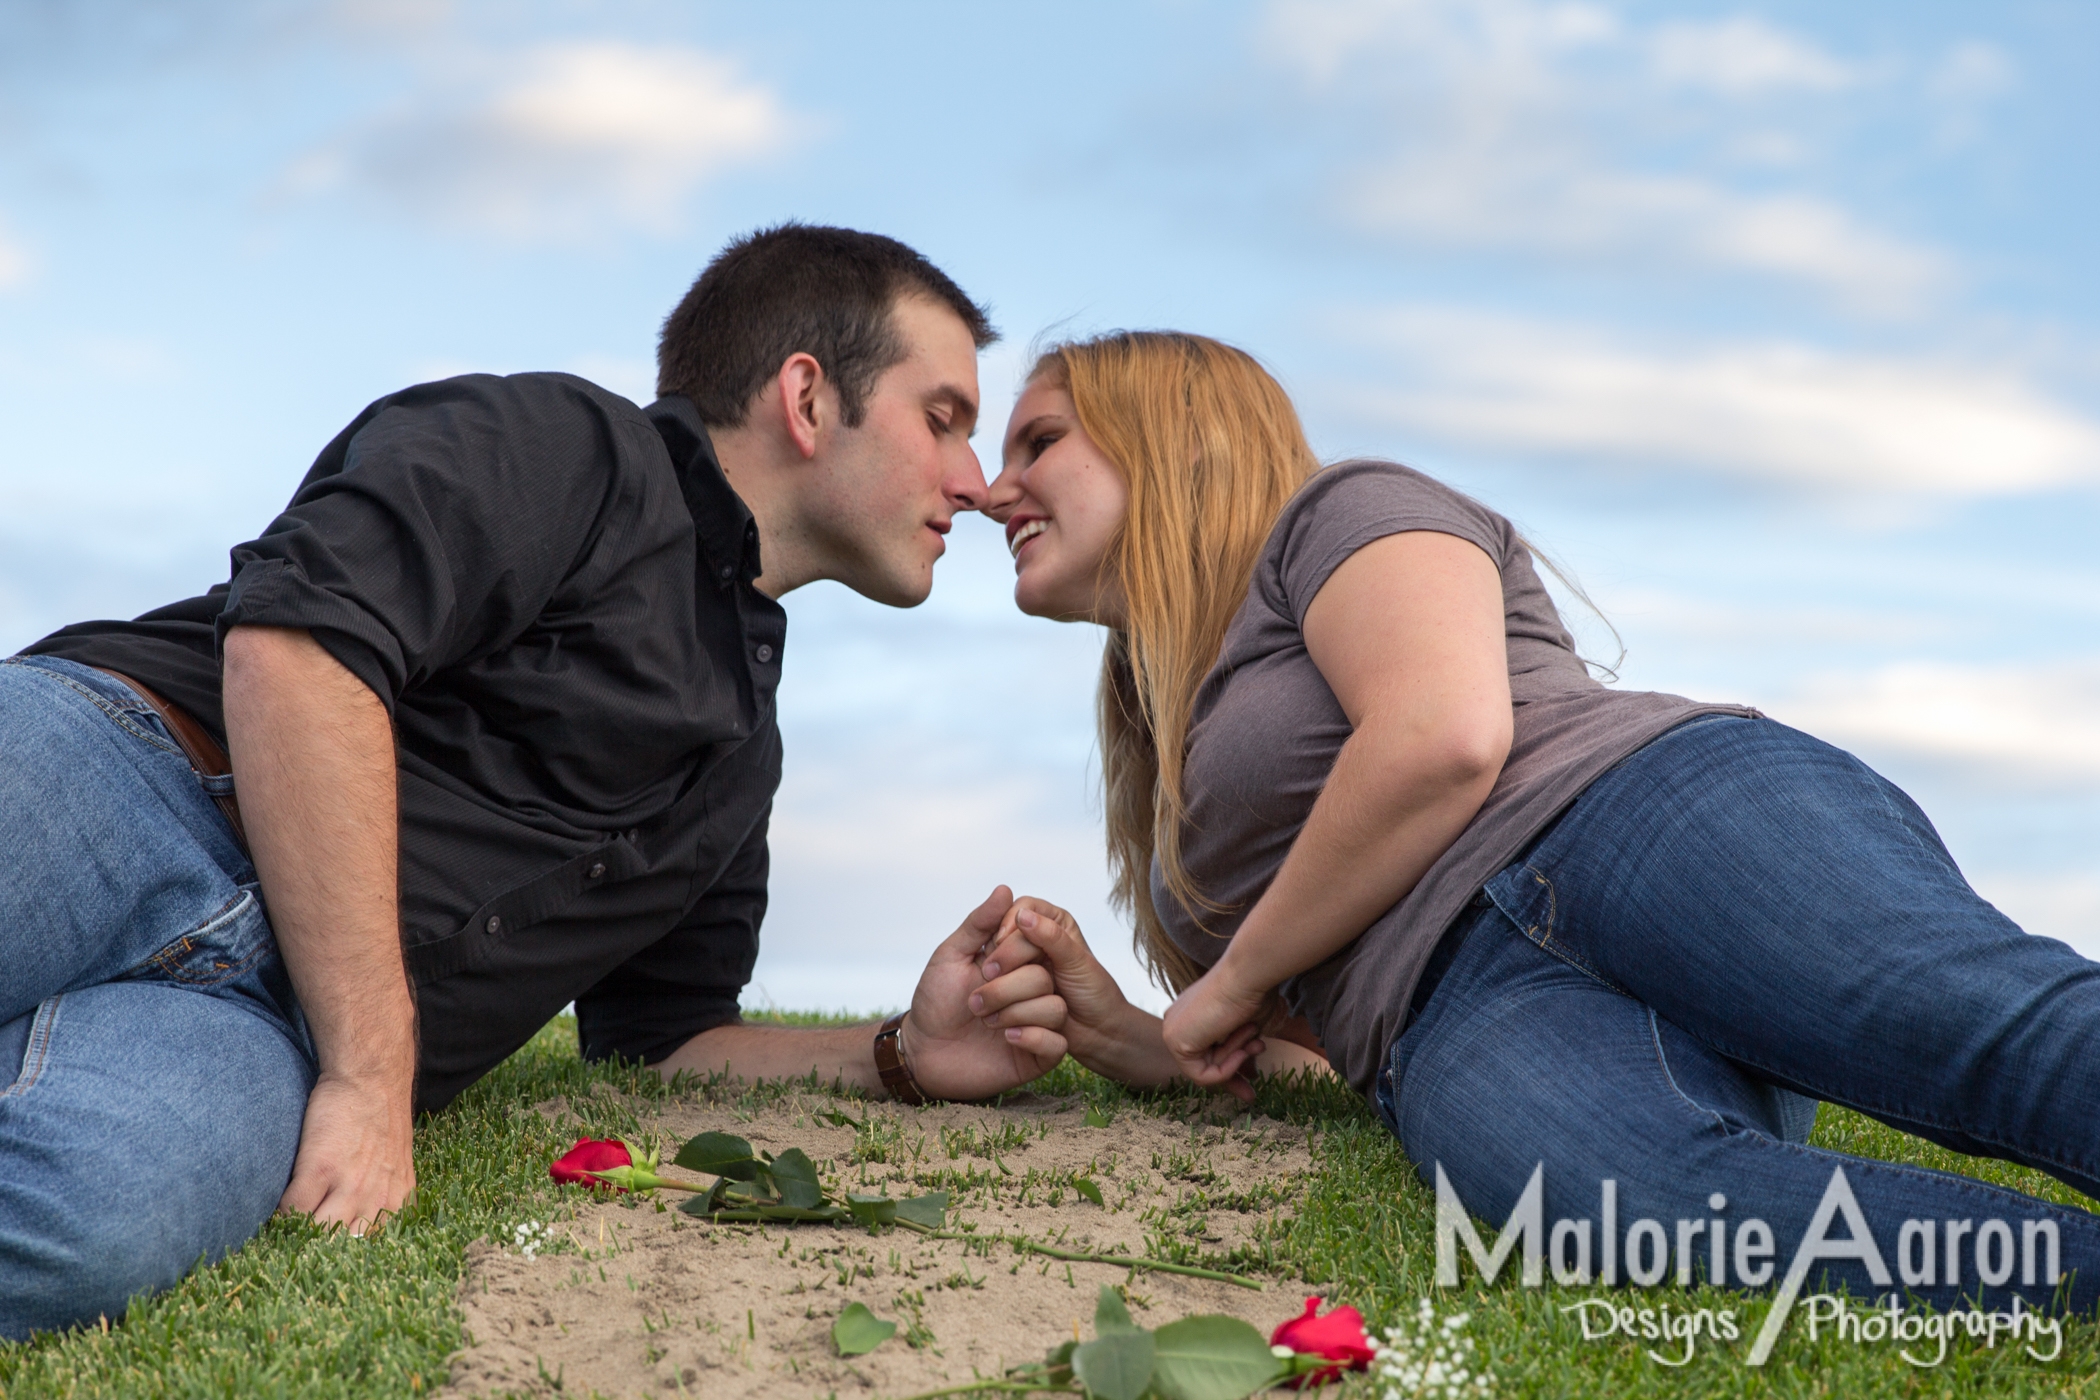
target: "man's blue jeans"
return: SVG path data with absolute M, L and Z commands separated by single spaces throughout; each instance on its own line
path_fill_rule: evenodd
M 1593 1222 L 1592 1271 L 1602 1271 L 1602 1181 L 1616 1181 L 1618 1281 L 1626 1281 L 1627 1231 L 1642 1218 L 1659 1222 L 1677 1280 L 1678 1222 L 1729 1221 L 1730 1256 L 1740 1223 L 1758 1217 L 1772 1228 L 1780 1278 L 1841 1165 L 1893 1282 L 1880 1287 L 1857 1259 L 1816 1267 L 1863 1298 L 1905 1292 L 1898 1254 L 1906 1221 L 1931 1222 L 1936 1282 L 1907 1290 L 1941 1307 L 1962 1298 L 2047 1304 L 2045 1233 L 2035 1227 L 2036 1283 L 2023 1287 L 2023 1258 L 2000 1287 L 1979 1286 L 1978 1262 L 1998 1273 L 2006 1243 L 1986 1222 L 2002 1219 L 2018 1256 L 2026 1221 L 2055 1221 L 2072 1305 L 2089 1314 L 2100 1295 L 2100 1217 L 1950 1174 L 1806 1147 L 1817 1099 L 1838 1103 L 1950 1148 L 2038 1167 L 2089 1195 L 2100 1191 L 2100 967 L 2058 941 L 2028 935 L 1970 890 L 1922 812 L 1899 790 L 1848 754 L 1771 721 L 1726 717 L 1697 720 L 1666 735 L 1600 779 L 1518 860 L 1495 877 L 1437 951 L 1443 974 L 1395 1045 L 1378 1087 L 1378 1108 L 1428 1182 L 1439 1162 L 1466 1208 L 1500 1226 L 1542 1162 L 1546 1230 L 1561 1218 Z M 1708 1226 L 1687 1236 L 1699 1278 L 1709 1275 Z M 1913 1272 L 1923 1273 L 1924 1227 L 1908 1241 Z M 1653 1264 L 1653 1235 L 1640 1241 L 1643 1265 Z M 1948 1279 L 1950 1232 L 1961 1271 Z
M 0 1249 L 0 1338 L 121 1314 L 131 1294 L 173 1285 L 200 1259 L 214 1260 L 252 1236 L 274 1209 L 288 1181 L 315 1072 L 309 1041 L 262 904 L 254 870 L 186 759 L 149 706 L 111 676 L 64 660 L 14 657 L 0 662 L 0 832 L 7 868 L 0 885 Z

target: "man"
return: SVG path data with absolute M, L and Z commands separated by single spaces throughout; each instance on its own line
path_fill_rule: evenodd
M 1011 901 L 999 890 L 933 956 L 902 1027 L 810 1032 L 738 1023 L 766 899 L 767 823 L 781 759 L 775 708 L 789 590 L 825 578 L 897 607 L 922 602 L 955 513 L 981 507 L 987 488 L 968 440 L 978 412 L 976 352 L 995 337 L 983 310 L 912 249 L 870 234 L 789 224 L 736 241 L 709 266 L 663 327 L 658 402 L 645 410 L 570 375 L 469 376 L 405 390 L 370 406 L 325 449 L 283 515 L 233 554 L 229 583 L 136 620 L 71 626 L 0 665 L 0 806 L 16 855 L 0 899 L 0 1084 L 0 1250 L 0 1336 L 92 1318 L 240 1243 L 278 1206 L 363 1233 L 412 1191 L 411 1113 L 442 1107 L 573 999 L 584 1054 L 756 1077 L 814 1072 L 876 1091 L 976 1098 L 1033 1078 L 1063 1054 L 1061 1003 L 1047 993 L 993 1031 L 967 1013 L 976 954 Z

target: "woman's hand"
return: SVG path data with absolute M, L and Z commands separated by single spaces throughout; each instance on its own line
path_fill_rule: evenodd
M 1162 1024 L 1162 1040 L 1180 1072 L 1199 1085 L 1214 1087 L 1233 1082 L 1265 1047 L 1259 1038 L 1262 1028 L 1278 1013 L 1279 1005 L 1273 989 L 1244 986 L 1233 976 L 1229 956 L 1184 990 L 1168 1010 Z

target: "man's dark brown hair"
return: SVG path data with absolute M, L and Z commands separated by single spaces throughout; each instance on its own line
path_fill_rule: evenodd
M 716 428 L 742 424 L 751 400 L 791 354 L 806 352 L 818 361 L 839 397 L 845 425 L 858 426 L 864 418 L 867 397 L 881 373 L 903 360 L 908 350 L 895 328 L 892 309 L 901 296 L 919 295 L 953 310 L 981 350 L 998 338 L 985 308 L 971 301 L 955 283 L 914 249 L 882 235 L 790 221 L 734 240 L 709 264 L 663 325 L 658 352 L 658 395 L 682 395 L 694 403 L 703 422 Z

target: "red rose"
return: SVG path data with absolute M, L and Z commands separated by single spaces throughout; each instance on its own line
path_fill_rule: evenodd
M 1314 1316 L 1324 1299 L 1318 1296 L 1306 1298 L 1303 1315 L 1282 1323 L 1271 1335 L 1271 1346 L 1286 1346 L 1302 1356 L 1316 1356 L 1344 1364 L 1322 1368 L 1284 1383 L 1291 1388 L 1323 1384 L 1338 1379 L 1342 1369 L 1364 1370 L 1376 1354 L 1364 1331 L 1362 1316 L 1354 1307 L 1340 1306 L 1320 1317 Z
M 632 1165 L 632 1158 L 625 1144 L 617 1139 L 601 1140 L 579 1139 L 573 1148 L 551 1163 L 549 1170 L 551 1178 L 558 1183 L 572 1183 L 595 1187 L 609 1187 L 608 1183 L 588 1173 Z

